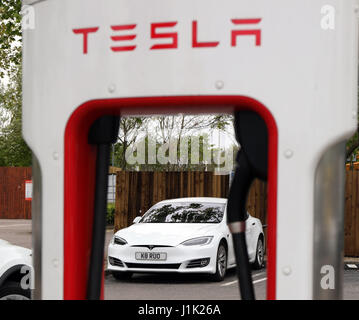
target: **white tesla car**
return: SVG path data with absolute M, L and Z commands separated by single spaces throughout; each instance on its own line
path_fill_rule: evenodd
M 227 199 L 217 198 L 181 198 L 162 201 L 153 206 L 141 217 L 136 217 L 133 225 L 117 232 L 112 239 L 108 249 L 108 268 L 117 280 L 131 277 L 132 273 L 167 272 L 190 273 L 210 273 L 214 281 L 223 281 L 227 269 L 236 266 L 231 233 L 226 224 L 226 207 Z M 263 264 L 264 252 L 265 251 L 263 229 L 260 220 L 248 215 L 246 222 L 246 237 L 249 257 L 255 268 L 261 268 Z

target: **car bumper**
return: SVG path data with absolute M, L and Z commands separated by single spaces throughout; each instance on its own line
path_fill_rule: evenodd
M 115 271 L 142 273 L 160 273 L 164 272 L 185 273 L 208 273 L 212 274 L 216 272 L 216 263 L 217 247 L 213 244 L 201 246 L 179 246 L 173 247 L 155 248 L 151 250 L 145 247 L 132 247 L 128 245 L 123 246 L 119 245 L 110 244 L 108 250 L 108 270 Z M 136 260 L 136 252 L 157 253 L 166 253 L 167 257 L 165 261 L 152 261 Z M 204 266 L 200 264 L 206 262 L 206 258 L 209 262 Z

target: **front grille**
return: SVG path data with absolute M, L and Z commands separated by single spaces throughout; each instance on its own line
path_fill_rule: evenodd
M 162 264 L 144 263 L 130 263 L 126 262 L 127 267 L 130 268 L 140 268 L 147 269 L 177 269 L 179 268 L 181 264 Z
M 188 263 L 186 268 L 197 268 L 204 267 L 208 265 L 210 261 L 210 258 L 202 258 L 204 259 L 200 259 L 192 260 Z
M 109 263 L 114 266 L 123 267 L 124 267 L 124 266 L 123 262 L 119 259 L 113 257 L 109 257 Z

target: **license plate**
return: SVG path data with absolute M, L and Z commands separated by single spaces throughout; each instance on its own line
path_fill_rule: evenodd
M 136 252 L 135 255 L 136 260 L 140 260 L 157 261 L 162 261 L 167 259 L 167 253 L 151 252 Z

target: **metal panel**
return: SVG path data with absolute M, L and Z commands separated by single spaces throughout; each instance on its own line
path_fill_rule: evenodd
M 276 298 L 312 298 L 313 267 L 313 185 L 315 169 L 324 149 L 351 136 L 357 126 L 358 0 L 271 0 L 229 0 L 220 4 L 215 0 L 182 1 L 142 0 L 137 1 L 117 0 L 100 1 L 96 0 L 41 1 L 35 5 L 36 28 L 24 30 L 24 50 L 23 131 L 26 141 L 39 158 L 43 175 L 43 221 L 47 228 L 43 230 L 43 262 L 45 266 L 43 274 L 43 294 L 48 298 L 63 298 L 64 216 L 65 183 L 64 158 L 64 133 L 70 117 L 89 101 L 102 101 L 162 97 L 238 96 L 251 98 L 267 107 L 277 125 L 279 134 L 278 146 L 277 251 Z M 170 32 L 178 33 L 178 49 L 151 50 L 152 45 L 162 43 L 151 36 L 151 25 L 160 22 L 177 22 Z M 125 24 L 136 24 L 136 28 L 130 32 L 137 36 L 130 44 L 136 45 L 136 50 L 125 52 L 113 51 L 113 47 L 121 44 L 110 40 L 118 34 L 112 27 Z M 238 38 L 236 46 L 231 44 L 231 35 L 241 29 L 252 29 L 253 25 L 239 26 L 232 22 L 237 19 L 260 19 L 260 23 L 254 25 L 261 30 L 261 45 L 256 44 L 254 37 Z M 331 6 L 336 12 L 334 29 L 321 28 L 322 6 Z M 192 25 L 198 23 L 198 38 L 202 41 L 220 41 L 219 46 L 201 48 L 191 46 L 193 34 Z M 73 31 L 92 27 L 99 30 L 88 35 L 88 53 L 84 54 L 84 36 Z M 183 112 L 173 103 L 166 110 Z M 150 115 L 157 111 L 149 103 L 146 109 Z M 229 112 L 218 105 L 218 112 Z M 293 184 L 293 167 L 296 180 Z
M 345 142 L 342 142 L 329 149 L 324 155 L 317 168 L 315 177 L 314 194 L 314 230 L 313 267 L 313 299 L 341 299 L 343 295 L 343 286 L 342 288 L 343 274 L 344 242 L 344 203 L 345 181 Z
M 42 297 L 42 236 L 42 178 L 40 165 L 38 160 L 33 153 L 33 193 L 32 208 L 33 212 L 32 225 L 32 233 L 37 235 L 33 239 L 33 259 L 35 275 L 35 289 L 33 293 L 33 299 L 41 299 Z

